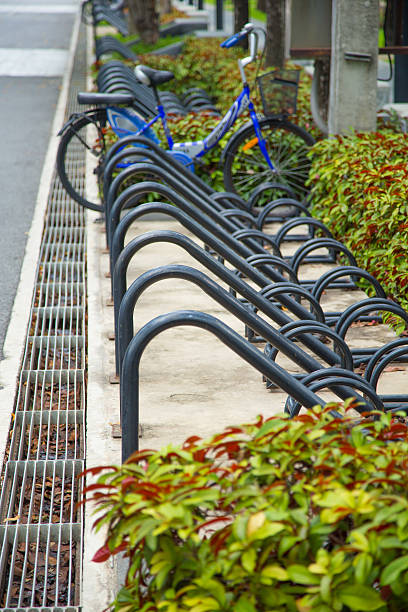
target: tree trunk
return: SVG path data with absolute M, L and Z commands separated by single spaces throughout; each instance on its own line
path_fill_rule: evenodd
M 171 0 L 159 0 L 159 9 L 160 15 L 171 13 L 172 9 L 172 5 Z
M 257 8 L 259 11 L 266 12 L 266 0 L 257 0 Z
M 248 23 L 249 19 L 249 9 L 248 0 L 234 0 L 234 32 L 238 32 L 242 29 L 244 25 Z M 248 46 L 246 38 L 241 44 L 242 47 L 247 48 Z
M 280 68 L 283 67 L 285 56 L 285 0 L 266 0 L 266 11 L 267 21 L 266 32 L 267 30 L 266 44 L 265 61 L 266 65 Z
M 156 10 L 155 0 L 127 0 L 128 12 L 129 28 L 131 33 L 137 32 L 143 42 L 150 44 L 156 43 L 159 37 L 159 16 Z
M 323 120 L 327 123 L 328 117 L 328 111 L 330 87 L 330 57 L 324 58 L 316 59 L 314 63 L 315 69 L 319 74 L 318 91 L 318 104 L 320 111 L 321 116 Z

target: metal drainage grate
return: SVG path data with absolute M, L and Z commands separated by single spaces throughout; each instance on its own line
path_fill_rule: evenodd
M 0 612 L 78 612 L 80 607 L 83 513 L 82 506 L 77 505 L 81 497 L 81 481 L 78 476 L 84 468 L 85 447 L 86 353 L 86 240 L 85 211 L 69 198 L 55 176 L 48 203 L 25 347 L 3 473 L 0 500 Z M 77 91 L 85 88 L 85 31 L 82 25 L 75 60 L 67 116 L 76 110 L 75 103 Z M 82 180 L 85 159 L 77 158 L 78 180 Z
M 8 455 L 9 460 L 68 460 L 84 458 L 85 443 L 84 434 L 84 414 L 82 410 L 71 410 L 61 411 L 57 409 L 52 411 L 16 412 Z
M 19 525 L 3 528 L 0 534 L 1 541 L 0 572 L 4 584 L 2 604 L 5 608 L 27 607 L 38 606 L 67 606 L 78 600 L 78 591 L 80 587 L 80 567 L 79 562 L 80 554 L 76 554 L 80 539 L 80 525 Z
M 81 516 L 82 506 L 76 506 L 80 499 L 79 483 L 78 476 L 82 469 L 82 461 L 8 461 L 6 473 L 7 486 L 3 489 L 0 500 L 3 513 L 1 517 L 1 523 L 10 522 L 17 524 L 78 523 Z
M 80 371 L 62 371 L 23 371 L 21 375 L 20 380 L 17 403 L 17 411 L 51 411 L 56 409 L 61 411 L 72 410 L 81 410 L 85 403 L 85 392 L 86 394 L 84 372 Z

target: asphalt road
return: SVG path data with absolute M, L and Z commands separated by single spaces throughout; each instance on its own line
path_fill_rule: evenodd
M 3 358 L 3 346 L 18 283 L 26 244 L 27 234 L 31 224 L 45 155 L 50 135 L 50 131 L 67 58 L 67 53 L 79 0 L 14 0 L 7 2 L 0 0 L 0 123 L 1 127 L 0 150 L 0 210 L 1 214 L 0 237 L 0 359 Z

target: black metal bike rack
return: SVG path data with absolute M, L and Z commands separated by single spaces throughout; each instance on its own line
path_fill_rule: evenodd
M 339 266 L 323 274 L 309 289 L 311 293 L 319 302 L 323 294 L 329 289 L 335 287 L 337 279 L 346 277 L 350 278 L 350 282 L 344 284 L 348 290 L 362 290 L 357 286 L 358 279 L 363 279 L 369 283 L 374 292 L 376 297 L 382 298 L 386 299 L 386 294 L 378 280 L 365 270 L 355 266 Z M 343 312 L 337 311 L 325 312 L 326 323 L 329 325 L 334 325 Z M 360 321 L 370 320 L 362 314 L 359 318 Z
M 125 351 L 133 335 L 133 312 L 140 296 L 151 285 L 164 279 L 175 278 L 186 280 L 195 284 L 208 295 L 245 324 L 249 326 L 280 350 L 298 366 L 300 361 L 309 370 L 321 365 L 317 361 L 311 358 L 292 342 L 288 342 L 283 334 L 276 330 L 252 310 L 248 308 L 217 283 L 200 271 L 188 266 L 173 264 L 156 268 L 142 274 L 132 283 L 126 291 L 121 301 L 119 309 L 116 342 L 119 359 L 119 372 Z M 346 365 L 352 364 L 351 353 L 350 360 L 345 359 Z M 338 341 L 343 343 L 342 338 Z
M 138 331 L 129 344 L 124 357 L 121 371 L 120 394 L 120 399 L 122 430 L 122 461 L 126 461 L 131 454 L 138 449 L 139 425 L 139 364 L 144 351 L 151 340 L 165 330 L 179 326 L 192 326 L 207 330 L 213 334 L 232 350 L 263 375 L 274 381 L 276 385 L 292 396 L 304 406 L 309 408 L 322 403 L 319 397 L 281 368 L 269 360 L 258 350 L 228 326 L 213 316 L 200 312 L 185 310 L 161 315 L 152 320 Z
M 356 389 L 368 397 L 372 404 L 372 409 L 380 411 L 384 411 L 384 405 L 381 398 L 377 394 L 370 383 L 365 380 L 359 375 L 352 371 L 339 368 L 327 368 L 312 373 L 306 376 L 302 380 L 303 384 L 313 391 L 320 391 L 326 388 L 331 389 L 339 384 L 344 384 Z M 285 411 L 292 417 L 298 414 L 302 406 L 301 402 L 290 396 L 286 402 L 285 407 Z M 367 403 L 363 406 L 355 406 L 362 413 L 367 412 Z
M 292 417 L 303 406 L 309 407 L 317 398 L 313 392 L 328 388 L 343 400 L 354 395 L 360 403 L 359 411 L 392 409 L 408 400 L 408 396 L 379 396 L 370 381 L 353 372 L 355 361 L 372 359 L 373 349 L 358 352 L 350 350 L 344 339 L 348 326 L 359 317 L 369 317 L 372 311 L 381 309 L 401 316 L 403 311 L 388 301 L 379 282 L 358 267 L 351 251 L 334 239 L 323 223 L 311 217 L 306 205 L 293 199 L 289 189 L 273 183 L 260 186 L 247 203 L 234 194 L 217 193 L 173 159 L 169 158 L 150 140 L 130 137 L 126 142 L 127 148 L 120 151 L 121 142 L 107 158 L 105 182 L 107 235 L 111 258 L 118 370 L 121 381 L 121 408 L 126 438 L 124 442 L 124 459 L 137 447 L 138 429 L 138 365 L 145 346 L 161 331 L 179 325 L 191 325 L 210 330 L 246 360 L 252 360 L 269 385 L 277 386 L 288 393 L 287 407 Z M 145 325 L 133 338 L 133 314 L 139 296 L 152 284 L 167 278 L 181 278 L 197 285 L 243 323 L 248 340 L 267 342 L 265 354 L 215 318 L 203 313 L 184 311 L 162 315 Z M 167 242 L 181 247 L 231 288 L 238 298 L 191 266 L 165 265 L 141 274 L 128 288 L 126 279 L 128 266 L 135 255 L 148 244 Z M 355 289 L 362 278 L 372 284 L 377 297 L 362 301 L 342 313 L 324 313 L 319 303 L 322 293 L 329 288 Z M 183 234 L 168 230 L 145 232 L 124 246 L 126 234 L 132 224 L 150 213 L 159 213 L 177 221 L 203 243 L 204 249 Z M 301 265 L 312 263 L 335 264 L 338 253 L 347 258 L 349 265 L 338 266 L 315 280 L 298 284 L 297 273 Z M 374 384 L 388 363 L 396 359 L 404 359 L 408 350 L 403 343 L 381 353 L 371 367 Z M 305 371 L 301 374 L 290 375 L 273 361 L 280 351 Z M 282 258 L 280 246 L 288 240 L 306 241 L 291 258 Z M 256 203 L 269 191 L 287 194 L 257 212 Z M 148 193 L 156 193 L 167 202 L 140 203 Z M 137 162 L 124 169 L 112 180 L 113 170 L 124 160 Z M 274 236 L 262 231 L 269 222 L 282 224 Z M 268 316 L 282 328 L 278 331 L 263 319 L 262 315 Z M 305 226 L 308 232 L 300 235 L 292 231 Z M 313 254 L 317 250 L 327 248 L 328 255 Z M 298 341 L 313 353 L 311 355 L 293 341 Z M 324 238 L 315 238 L 316 230 L 324 234 Z M 333 349 L 325 344 L 327 337 L 333 344 Z M 251 287 L 244 278 L 255 284 L 258 289 Z M 273 375 L 264 372 L 271 366 Z M 307 302 L 308 308 L 303 307 L 302 300 Z M 408 313 L 402 317 L 408 322 Z
M 389 364 L 393 362 L 398 362 L 401 360 L 405 363 L 408 359 L 408 338 L 400 338 L 383 346 L 374 353 L 368 362 L 364 374 L 364 378 L 377 390 L 379 379 L 381 375 Z M 386 409 L 393 409 L 397 410 L 401 408 L 401 404 L 408 404 L 408 394 L 382 394 L 381 397 Z M 407 411 L 408 407 L 406 406 L 401 409 Z
M 114 9 L 106 2 L 102 0 L 90 0 L 92 5 L 92 15 L 93 25 L 95 26 L 102 22 L 108 22 L 112 26 L 118 30 L 118 32 L 124 36 L 128 36 L 128 27 L 123 13 L 122 8 Z
M 289 217 L 300 217 L 303 215 L 311 218 L 311 215 L 307 208 L 303 204 L 292 198 L 280 198 L 270 202 L 264 206 L 256 217 L 257 228 L 262 231 L 267 223 L 283 223 L 291 219 Z M 284 207 L 294 212 L 285 216 L 273 214 L 273 212 L 283 208 Z M 303 240 L 307 237 L 304 235 L 289 235 L 286 240 Z
M 325 359 L 330 364 L 337 363 L 339 359 L 338 355 L 330 350 L 321 342 L 317 338 L 306 334 L 301 337 L 305 344 L 315 350 L 318 355 Z M 321 368 L 321 364 L 312 358 L 301 349 L 298 353 L 295 361 L 307 370 L 312 370 Z M 119 268 L 115 267 L 115 274 L 119 283 L 124 280 L 124 284 L 122 284 L 122 295 L 119 300 L 117 294 L 115 304 L 121 303 L 126 290 L 126 268 L 129 261 L 129 254 L 124 258 L 123 269 L 119 264 Z M 269 314 L 272 312 L 272 318 L 283 317 L 290 323 L 290 319 L 277 309 L 268 301 L 261 304 L 258 296 L 255 291 L 255 297 L 254 302 L 261 306 L 262 310 Z M 132 252 L 130 256 L 135 252 L 135 248 L 139 249 L 147 244 L 149 244 L 155 240 L 157 232 L 150 232 L 146 241 L 146 235 L 142 235 L 127 246 L 124 250 L 124 253 L 130 244 Z M 350 389 L 338 387 L 337 392 L 344 399 L 350 396 Z M 224 270 L 223 274 L 232 274 L 214 259 L 213 266 L 220 266 Z M 193 252 L 200 248 L 191 241 L 189 241 L 193 247 Z M 241 293 L 250 293 L 248 285 Z M 209 254 L 202 250 L 204 257 L 210 258 Z M 289 356 L 294 354 L 292 346 L 289 350 Z M 283 346 L 282 352 L 288 351 L 288 346 Z M 360 399 L 364 405 L 364 399 L 360 398 Z M 117 264 L 121 261 L 119 257 Z M 183 235 L 182 239 L 187 239 Z M 118 313 L 116 320 L 118 320 Z M 118 332 L 116 327 L 116 334 Z M 173 238 L 175 233 L 173 232 Z
M 126 269 L 133 255 L 135 240 L 131 242 L 123 249 L 124 236 L 128 227 L 134 219 L 141 217 L 152 212 L 162 212 L 177 220 L 205 244 L 209 244 L 213 250 L 219 254 L 227 261 L 244 275 L 253 281 L 261 288 L 273 281 L 279 282 L 287 280 L 275 269 L 268 266 L 268 276 L 265 276 L 264 271 L 257 270 L 238 253 L 243 251 L 245 256 L 248 252 L 247 247 L 236 241 L 226 232 L 215 225 L 210 224 L 209 231 L 205 229 L 206 219 L 202 223 L 200 219 L 190 217 L 178 208 L 162 203 L 152 203 L 142 205 L 131 211 L 122 219 L 119 233 L 119 225 L 116 236 L 119 247 L 114 253 L 120 253 L 115 261 L 112 251 L 112 259 L 114 264 L 113 277 L 113 290 L 114 302 L 120 302 L 124 292 Z M 306 319 L 312 317 L 309 312 L 293 299 L 282 296 L 282 304 L 297 316 Z M 286 315 L 276 309 L 276 322 L 282 325 L 290 320 Z
M 133 51 L 125 44 L 113 36 L 105 35 L 106 36 L 97 37 L 95 40 L 95 54 L 97 61 L 105 55 L 113 53 L 112 52 L 120 54 L 124 58 L 135 62 L 139 61 L 137 54 Z

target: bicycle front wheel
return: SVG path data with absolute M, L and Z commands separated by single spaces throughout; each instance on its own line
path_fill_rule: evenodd
M 103 130 L 107 120 L 106 109 L 99 109 L 89 113 L 81 115 L 68 124 L 62 134 L 57 153 L 57 170 L 63 186 L 71 197 L 81 205 L 95 211 L 103 212 L 103 206 L 100 202 L 98 195 L 102 173 L 102 166 L 105 154 L 105 145 Z
M 232 191 L 245 198 L 258 186 L 266 182 L 277 182 L 290 187 L 299 199 L 303 199 L 307 191 L 305 184 L 309 173 L 310 163 L 307 157 L 307 153 L 311 145 L 315 142 L 312 136 L 302 128 L 285 120 L 265 118 L 259 121 L 260 126 L 274 170 L 269 167 L 260 149 L 253 125 L 250 124 L 230 140 L 224 153 L 224 184 L 226 191 Z

